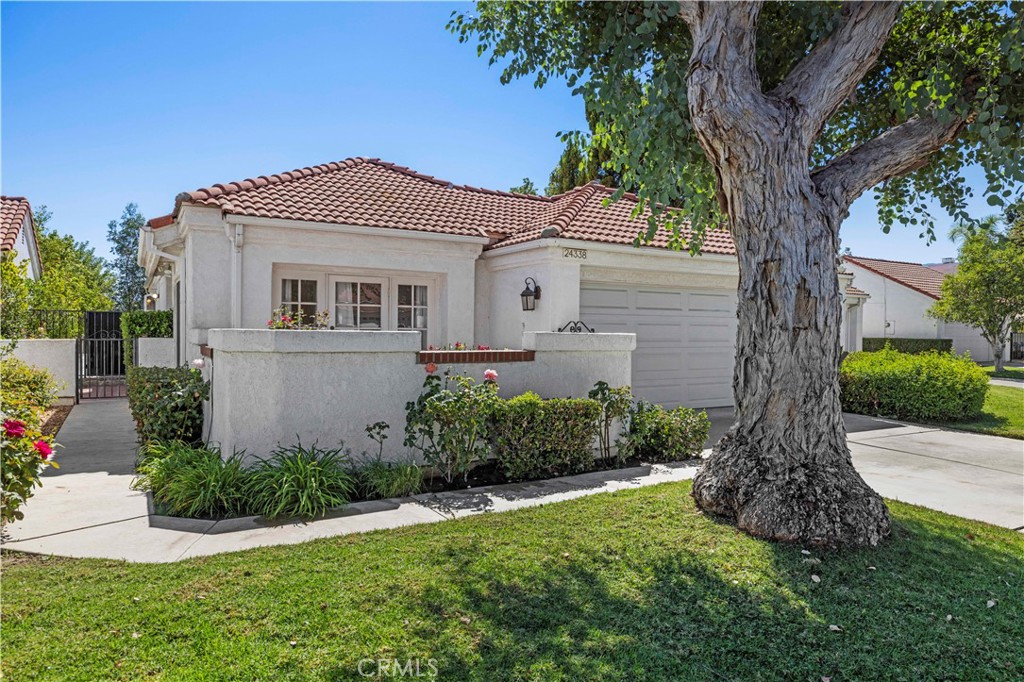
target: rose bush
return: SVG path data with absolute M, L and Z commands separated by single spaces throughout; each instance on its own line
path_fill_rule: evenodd
M 53 439 L 43 435 L 40 429 L 43 411 L 55 401 L 55 382 L 46 371 L 31 367 L 11 357 L 0 360 L 0 410 L 3 415 L 3 424 L 0 433 L 0 450 L 2 454 L 0 506 L 0 523 L 5 524 L 25 517 L 20 508 L 40 484 L 40 474 L 49 466 L 58 467 L 53 458 Z

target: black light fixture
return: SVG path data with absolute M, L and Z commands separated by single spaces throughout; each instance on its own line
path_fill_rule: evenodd
M 527 277 L 525 281 L 526 287 L 521 294 L 522 305 L 524 311 L 531 311 L 535 310 L 535 302 L 541 298 L 541 288 L 532 277 Z

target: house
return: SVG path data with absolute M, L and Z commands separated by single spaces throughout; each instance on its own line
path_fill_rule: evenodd
M 870 294 L 863 311 L 863 337 L 870 338 L 894 337 L 928 339 L 952 339 L 954 352 L 969 352 L 974 360 L 981 362 L 991 362 L 993 358 L 991 346 L 981 335 L 979 329 L 958 323 L 947 323 L 928 316 L 926 312 L 941 296 L 941 284 L 949 268 L 935 268 L 916 263 L 846 255 L 843 260 L 845 268 L 855 276 L 857 287 Z
M 5 254 L 9 252 L 14 253 L 17 261 L 25 263 L 27 275 L 34 280 L 38 280 L 42 274 L 42 269 L 38 247 L 37 236 L 30 203 L 26 198 L 2 196 L 0 200 L 0 251 Z
M 391 343 L 383 332 L 415 331 L 420 350 L 455 344 L 542 352 L 528 344 L 568 347 L 543 335 L 568 329 L 597 331 L 590 344 L 614 343 L 619 334 L 636 335 L 627 377 L 637 395 L 665 405 L 731 406 L 738 270 L 733 242 L 726 231 L 709 232 L 698 258 L 668 248 L 667 235 L 659 234 L 649 246 L 632 245 L 647 222 L 631 218 L 636 196 L 604 205 L 612 190 L 595 183 L 552 197 L 524 195 L 453 184 L 379 159 L 352 159 L 178 194 L 172 214 L 150 220 L 141 237 L 139 257 L 158 308 L 175 309 L 180 361 L 193 359 L 216 341 L 236 353 L 243 337 L 210 330 L 264 329 L 273 310 L 282 308 L 310 315 L 328 309 L 332 329 L 377 331 L 367 344 Z M 865 295 L 852 289 L 844 310 L 844 342 L 853 344 Z M 245 340 L 267 348 L 300 341 L 258 341 L 250 334 Z M 218 374 L 224 365 L 213 357 Z

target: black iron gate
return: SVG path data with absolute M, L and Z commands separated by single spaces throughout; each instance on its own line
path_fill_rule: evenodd
M 125 368 L 119 311 L 87 311 L 84 315 L 84 327 L 82 335 L 77 339 L 77 394 L 79 399 L 126 397 Z
M 1011 360 L 1024 360 L 1024 333 L 1011 333 L 1010 347 L 1010 356 Z

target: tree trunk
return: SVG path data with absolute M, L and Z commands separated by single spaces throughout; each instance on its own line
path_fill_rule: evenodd
M 992 341 L 991 345 L 994 358 L 994 370 L 997 372 L 1001 372 L 1004 368 L 1004 362 L 1005 342 L 1001 341 L 997 343 Z
M 890 522 L 883 502 L 854 469 L 847 443 L 839 396 L 840 327 L 842 299 L 837 276 L 839 211 L 819 196 L 809 175 L 806 158 L 786 140 L 785 125 L 752 141 L 734 139 L 720 142 L 730 150 L 719 165 L 721 198 L 727 210 L 739 261 L 738 325 L 734 388 L 737 420 L 703 464 L 694 481 L 693 495 L 700 509 L 732 519 L 741 528 L 758 537 L 820 545 L 875 545 L 889 534 Z

